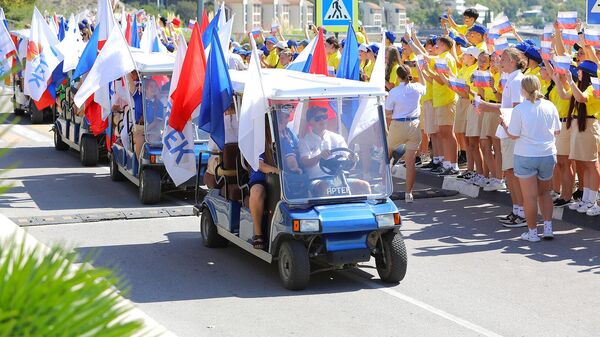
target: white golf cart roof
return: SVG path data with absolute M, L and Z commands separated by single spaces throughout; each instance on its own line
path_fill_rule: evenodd
M 16 30 L 10 31 L 10 34 L 19 37 L 17 38 L 22 38 L 29 39 L 30 35 L 30 29 L 23 29 L 19 30 Z
M 377 96 L 382 96 L 386 95 L 385 90 L 369 83 L 305 73 L 283 69 L 262 69 L 261 72 L 265 94 L 268 99 L 292 99 L 315 98 L 340 97 Z M 244 71 L 230 70 L 230 76 L 233 88 L 236 93 L 243 93 L 245 84 L 248 79 L 248 71 Z M 259 85 L 257 82 L 252 85 Z
M 175 58 L 173 54 L 154 52 L 150 53 L 142 51 L 136 48 L 130 48 L 137 70 L 141 73 L 172 73 L 174 65 Z

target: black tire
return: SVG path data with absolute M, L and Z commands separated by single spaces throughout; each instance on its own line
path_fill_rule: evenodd
M 99 157 L 99 150 L 98 143 L 95 137 L 86 135 L 82 135 L 80 143 L 80 158 L 82 165 L 87 166 L 94 166 L 98 163 Z
M 39 124 L 43 123 L 44 119 L 44 110 L 41 111 L 37 109 L 33 100 L 34 99 L 30 99 L 29 109 L 30 119 L 32 124 Z
M 54 130 L 54 145 L 56 150 L 59 151 L 65 151 L 69 149 L 69 145 L 64 142 L 58 130 L 59 129 L 55 127 Z
M 141 170 L 140 176 L 139 193 L 140 201 L 144 204 L 154 204 L 160 201 L 161 191 L 161 177 L 158 171 L 150 168 L 146 168 Z
M 402 235 L 398 233 L 389 232 L 381 236 L 381 242 L 383 246 L 383 253 L 375 256 L 377 270 L 381 280 L 387 283 L 397 283 L 403 280 L 406 274 L 407 268 L 407 256 L 405 244 Z
M 119 171 L 115 156 L 112 153 L 110 156 L 109 166 L 110 170 L 110 176 L 112 181 L 120 181 L 124 180 L 124 175 Z
M 218 234 L 217 228 L 213 220 L 209 209 L 204 208 L 201 216 L 200 223 L 202 239 L 204 246 L 210 248 L 220 248 L 228 246 L 228 242 L 225 238 Z
M 304 290 L 308 284 L 310 277 L 310 263 L 307 249 L 302 241 L 293 240 L 288 241 L 284 241 L 279 249 L 278 262 L 279 275 L 284 287 L 290 290 Z

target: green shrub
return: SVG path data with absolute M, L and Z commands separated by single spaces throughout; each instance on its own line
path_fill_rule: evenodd
M 86 262 L 75 265 L 76 254 L 66 252 L 58 246 L 52 248 L 47 252 L 38 246 L 32 249 L 25 249 L 23 244 L 18 244 L 11 240 L 5 244 L 0 244 L 0 336 L 12 337 L 29 336 L 88 336 L 125 337 L 140 333 L 142 322 L 138 321 L 123 322 L 123 315 L 131 309 L 119 304 L 119 290 L 113 286 L 122 283 L 110 270 L 90 267 Z

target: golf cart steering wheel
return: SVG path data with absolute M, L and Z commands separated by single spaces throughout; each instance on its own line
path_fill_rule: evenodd
M 336 175 L 342 172 L 346 172 L 352 170 L 356 165 L 358 161 L 358 157 L 355 152 L 347 148 L 335 148 L 330 150 L 332 157 L 328 159 L 320 159 L 319 166 L 323 172 L 329 175 Z M 333 155 L 337 152 L 345 152 L 350 155 L 347 157 L 341 154 Z

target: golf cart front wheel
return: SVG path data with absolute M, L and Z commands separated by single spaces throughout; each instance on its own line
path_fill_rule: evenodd
M 221 248 L 227 246 L 228 242 L 225 238 L 218 234 L 217 228 L 212 217 L 209 208 L 204 208 L 200 219 L 201 223 L 201 232 L 203 244 L 205 247 L 212 248 Z
M 69 149 L 69 145 L 64 142 L 58 130 L 59 129 L 55 127 L 54 130 L 54 145 L 56 150 L 59 151 L 65 151 Z
M 280 278 L 285 288 L 292 290 L 300 290 L 305 289 L 309 281 L 310 275 L 310 263 L 307 249 L 302 242 L 295 240 L 292 240 L 283 242 L 279 251 L 278 266 Z
M 120 181 L 124 180 L 124 175 L 119 171 L 118 164 L 116 160 L 116 154 L 114 153 L 110 155 L 110 167 L 109 165 L 110 172 L 110 176 L 112 181 Z
M 383 251 L 375 256 L 377 270 L 381 280 L 387 283 L 398 283 L 405 277 L 407 268 L 407 256 L 405 244 L 402 235 L 398 233 L 389 232 L 381 236 L 380 243 Z
M 29 109 L 30 119 L 32 124 L 39 124 L 43 123 L 44 119 L 44 110 L 38 110 L 38 109 L 33 100 L 33 99 L 30 100 Z
M 161 189 L 161 177 L 159 172 L 153 169 L 147 168 L 141 171 L 140 178 L 139 193 L 141 202 L 144 204 L 154 204 L 160 201 Z
M 99 158 L 99 154 L 98 143 L 95 137 L 90 136 L 86 135 L 82 135 L 80 143 L 80 158 L 82 165 L 87 166 L 95 166 L 98 162 Z

